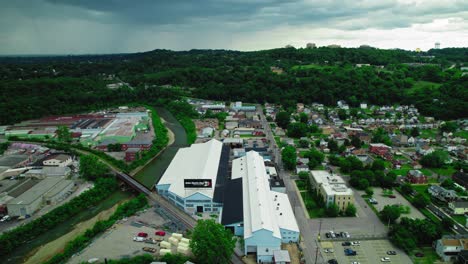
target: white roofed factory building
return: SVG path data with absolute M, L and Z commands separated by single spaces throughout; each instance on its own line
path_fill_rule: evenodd
M 287 195 L 283 193 L 270 190 L 269 178 L 263 159 L 258 152 L 250 151 L 244 157 L 233 160 L 232 165 L 232 174 L 231 181 L 235 186 L 240 180 L 241 184 L 241 195 L 229 194 L 230 198 L 225 197 L 222 218 L 222 224 L 234 231 L 236 235 L 243 236 L 245 248 L 244 247 L 245 254 L 256 253 L 257 257 L 257 262 L 273 262 L 273 255 L 275 250 L 281 250 L 281 243 L 297 242 L 299 239 L 299 229 L 292 208 Z M 229 190 L 230 183 L 228 183 L 226 188 L 226 193 L 232 193 L 233 190 Z
M 207 212 L 220 212 L 222 205 L 215 197 L 215 187 L 218 174 L 225 174 L 227 171 L 229 155 L 229 146 L 223 147 L 223 143 L 214 139 L 207 142 L 199 144 L 193 144 L 189 147 L 179 149 L 169 166 L 156 186 L 157 192 L 182 209 L 191 214 Z M 216 197 L 220 196 L 216 193 Z

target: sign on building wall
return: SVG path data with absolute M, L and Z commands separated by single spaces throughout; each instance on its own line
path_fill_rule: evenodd
M 211 188 L 212 186 L 212 180 L 210 179 L 184 179 L 184 187 L 187 188 Z

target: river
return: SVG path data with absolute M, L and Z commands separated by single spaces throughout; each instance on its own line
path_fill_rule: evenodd
M 117 191 L 101 203 L 90 209 L 84 210 L 77 215 L 58 225 L 53 229 L 26 243 L 16 249 L 7 259 L 3 259 L 1 263 L 9 264 L 22 263 L 25 256 L 29 255 L 35 249 L 56 239 L 73 230 L 76 224 L 92 218 L 102 211 L 106 210 L 110 208 L 120 201 L 131 196 L 128 192 Z M 166 121 L 165 126 L 172 131 L 174 135 L 174 142 L 159 154 L 159 155 L 136 174 L 135 178 L 147 187 L 151 189 L 160 178 L 172 160 L 179 148 L 188 146 L 187 141 L 186 133 L 184 129 L 181 125 L 170 112 L 163 108 L 156 108 L 157 114 Z
M 173 132 L 175 139 L 173 143 L 160 153 L 158 157 L 153 160 L 136 174 L 134 177 L 136 179 L 142 184 L 151 189 L 153 188 L 156 183 L 161 177 L 166 169 L 169 165 L 179 148 L 188 146 L 186 133 L 183 127 L 171 113 L 167 110 L 163 108 L 156 108 L 158 115 L 166 121 L 165 126 Z

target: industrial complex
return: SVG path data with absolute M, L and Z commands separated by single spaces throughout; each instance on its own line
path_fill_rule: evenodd
M 298 242 L 300 234 L 288 196 L 280 191 L 285 188 L 275 189 L 273 182 L 277 182 L 270 173 L 274 170 L 265 167 L 265 161 L 259 152 L 252 150 L 235 159 L 231 152 L 230 144 L 225 144 L 215 139 L 204 143 L 194 144 L 190 147 L 180 149 L 156 186 L 158 192 L 186 212 L 193 215 L 206 213 L 219 215 L 219 221 L 227 228 L 232 230 L 235 235 L 243 237 L 245 242 L 244 250 L 245 254 L 256 253 L 258 262 L 272 262 L 274 254 L 281 255 L 281 247 L 282 243 Z

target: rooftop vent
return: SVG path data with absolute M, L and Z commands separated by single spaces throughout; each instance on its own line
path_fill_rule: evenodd
M 280 217 L 282 214 L 283 213 L 280 213 Z

